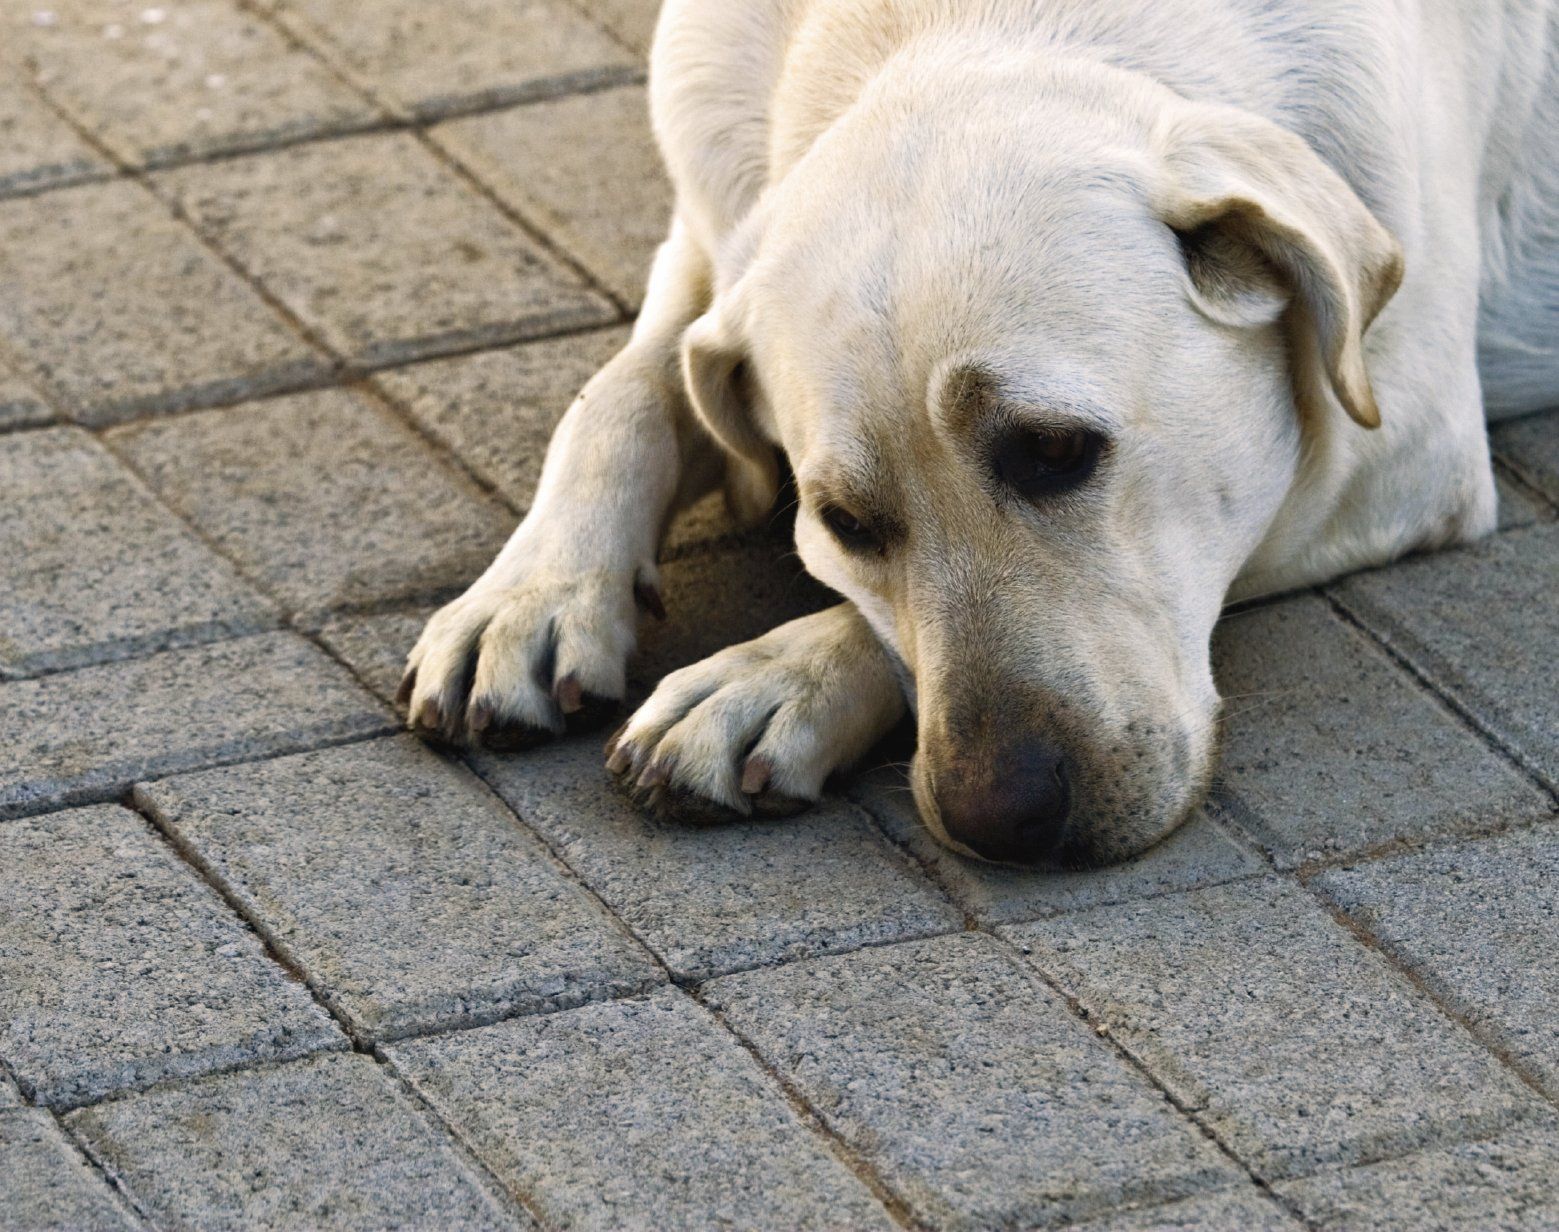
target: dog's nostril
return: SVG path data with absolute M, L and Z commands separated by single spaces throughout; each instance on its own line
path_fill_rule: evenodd
M 1066 758 L 1059 748 L 1046 742 L 1034 741 L 1011 747 L 1005 755 L 990 759 L 991 771 L 988 775 L 953 774 L 939 775 L 935 801 L 948 836 L 988 860 L 1029 865 L 1054 856 L 1060 848 L 1072 806 L 1071 780 Z

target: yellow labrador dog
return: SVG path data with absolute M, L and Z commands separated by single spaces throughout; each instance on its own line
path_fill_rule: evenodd
M 912 786 L 927 827 L 957 850 L 1002 862 L 1115 860 L 1152 844 L 1188 814 L 1213 770 L 1219 701 L 1209 667 L 1209 638 L 1222 604 L 1486 534 L 1496 518 L 1484 417 L 1559 402 L 1559 0 L 667 0 L 652 59 L 653 118 L 679 202 L 631 342 L 588 385 L 555 433 L 533 509 L 485 575 L 433 618 L 411 655 L 404 694 L 413 724 L 469 743 L 511 744 L 556 731 L 593 698 L 622 698 L 638 607 L 657 607 L 656 548 L 670 513 L 718 484 L 748 518 L 769 509 L 788 460 L 799 497 L 795 539 L 806 567 L 847 601 L 669 676 L 609 746 L 609 767 L 654 796 L 704 799 L 740 813 L 817 797 L 827 774 L 861 754 L 912 706 L 919 726 Z

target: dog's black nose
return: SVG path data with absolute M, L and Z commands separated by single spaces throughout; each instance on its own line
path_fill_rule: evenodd
M 1033 864 L 1055 855 L 1061 844 L 1072 803 L 1066 756 L 1057 746 L 1041 740 L 1011 746 L 1006 753 L 989 760 L 989 773 L 961 773 L 956 769 L 937 775 L 935 792 L 938 811 L 948 836 L 988 860 L 1019 864 Z

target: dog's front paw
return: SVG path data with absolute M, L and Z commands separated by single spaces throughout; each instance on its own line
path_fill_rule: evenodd
M 608 766 L 648 809 L 690 820 L 712 820 L 733 813 L 779 815 L 797 812 L 819 799 L 827 775 L 857 759 L 896 722 L 904 707 L 902 693 L 883 651 L 855 612 L 846 606 L 806 617 L 670 675 L 607 745 Z
M 614 712 L 625 694 L 625 663 L 634 646 L 637 611 L 640 605 L 664 617 L 652 569 L 576 571 L 544 567 L 498 583 L 484 579 L 432 617 L 409 657 L 398 700 L 406 706 L 409 726 L 452 742 L 502 749 L 522 748 L 575 726 L 584 727 Z

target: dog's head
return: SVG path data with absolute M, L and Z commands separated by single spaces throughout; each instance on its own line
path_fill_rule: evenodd
M 1349 416 L 1367 428 L 1379 422 L 1360 347 L 1362 334 L 1400 279 L 1399 249 L 1343 180 L 1295 136 L 1251 115 L 1092 80 L 1004 83 L 995 68 L 948 99 L 922 83 L 880 84 L 812 145 L 754 214 L 714 308 L 688 331 L 683 360 L 697 412 L 734 458 L 737 498 L 760 506 L 774 493 L 776 445 L 789 456 L 798 487 L 797 544 L 809 571 L 856 603 L 904 667 L 919 716 L 913 786 L 926 825 L 954 847 L 992 860 L 1103 862 L 1139 851 L 1172 829 L 1198 801 L 1215 763 L 1218 698 L 1210 671 L 1209 637 L 1230 584 L 1258 545 L 1295 479 L 1308 419 Z

